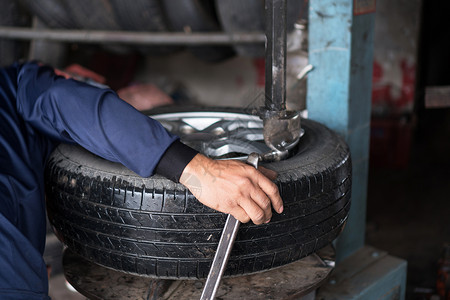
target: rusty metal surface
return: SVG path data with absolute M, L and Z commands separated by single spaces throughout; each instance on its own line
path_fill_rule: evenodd
M 221 45 L 235 44 L 260 43 L 265 43 L 265 37 L 263 33 L 255 32 L 247 32 L 227 34 L 219 32 L 197 33 L 152 33 L 142 32 L 120 31 L 84 30 L 39 29 L 0 26 L 0 38 L 4 38 L 24 40 L 39 39 L 68 42 L 91 43 L 101 42 L 105 43 L 147 45 Z
M 428 108 L 446 108 L 450 107 L 450 86 L 438 86 L 434 87 L 426 87 L 425 96 L 425 107 Z
M 301 129 L 301 120 L 299 112 L 291 111 L 283 111 L 277 114 L 263 118 L 264 127 L 263 130 L 264 140 L 267 146 L 273 150 L 281 152 L 285 152 L 291 150 L 298 142 L 300 138 L 304 133 L 304 130 Z
M 74 253 L 67 248 L 63 255 L 63 260 L 64 274 L 68 282 L 79 292 L 90 300 L 117 299 L 130 299 L 143 300 L 160 299 L 174 281 L 170 280 L 163 280 L 137 276 L 132 275 L 103 267 L 88 261 L 82 257 Z
M 64 272 L 67 279 L 72 286 L 89 299 L 162 299 L 166 300 L 193 299 L 200 299 L 205 280 L 182 280 L 178 281 L 154 279 L 132 275 L 106 268 L 92 263 L 68 250 L 66 250 L 63 257 Z M 217 292 L 217 298 L 225 300 L 248 299 L 298 299 L 321 286 L 329 277 L 334 267 L 335 250 L 329 245 L 314 254 L 292 263 L 272 270 L 251 275 L 235 277 L 224 278 Z
M 264 121 L 264 141 L 272 150 L 279 151 L 280 155 L 286 152 L 297 144 L 302 134 L 301 129 L 299 113 L 294 111 L 286 111 L 286 67 L 287 45 L 287 0 L 265 0 L 266 43 L 265 60 L 265 106 L 262 110 L 261 117 Z

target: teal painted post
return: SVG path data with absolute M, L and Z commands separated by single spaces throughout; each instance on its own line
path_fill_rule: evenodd
M 354 2 L 374 3 L 374 0 L 309 0 L 309 62 L 314 66 L 314 70 L 308 74 L 307 103 L 308 115 L 310 119 L 316 120 L 326 125 L 340 134 L 345 138 L 350 147 L 353 165 L 352 205 L 346 227 L 336 242 L 338 260 L 345 258 L 364 245 L 367 189 L 370 122 L 373 45 L 374 13 L 366 13 L 354 16 L 353 9 Z

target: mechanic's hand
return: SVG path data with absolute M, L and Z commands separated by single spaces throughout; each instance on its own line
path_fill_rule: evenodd
M 235 218 L 244 223 L 251 220 L 256 224 L 260 224 L 269 222 L 272 216 L 271 205 L 280 214 L 283 210 L 283 204 L 277 187 L 268 177 L 275 179 L 276 172 L 261 167 L 257 170 L 253 167 L 237 160 L 212 160 L 198 153 L 185 168 L 180 178 L 180 182 L 187 187 L 198 200 L 207 206 L 219 211 L 232 214 Z

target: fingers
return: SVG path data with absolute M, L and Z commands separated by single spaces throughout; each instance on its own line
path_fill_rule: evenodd
M 274 171 L 263 167 L 261 166 L 259 166 L 258 169 L 262 174 L 271 180 L 275 180 L 276 179 L 278 174 Z
M 257 177 L 258 183 L 258 184 L 261 189 L 267 196 L 270 200 L 273 207 L 278 213 L 282 213 L 283 209 L 283 203 L 277 187 L 273 182 L 266 177 L 261 174 L 261 175 Z
M 272 205 L 279 214 L 283 209 L 283 204 L 276 185 L 269 178 L 276 178 L 276 173 L 262 167 L 260 171 L 242 162 L 234 161 L 214 161 L 199 154 L 191 160 L 184 170 L 180 178 L 180 182 L 190 189 L 200 202 L 216 210 L 226 213 L 231 213 L 235 218 L 244 223 L 251 219 L 255 224 L 261 224 L 270 221 L 272 214 Z M 196 179 L 194 185 L 191 179 L 191 177 Z
M 238 220 L 242 223 L 246 223 L 250 221 L 250 218 L 246 212 L 240 207 L 235 207 L 230 213 Z
M 238 205 L 243 208 L 254 224 L 261 224 L 269 222 L 272 216 L 272 205 L 279 214 L 283 211 L 283 205 L 282 200 L 279 194 L 278 187 L 261 172 L 267 173 L 270 177 L 276 177 L 276 172 L 263 168 L 261 171 L 246 165 L 245 170 L 245 180 L 241 184 L 242 197 L 238 201 Z
M 261 204 L 257 202 L 262 202 L 265 200 L 258 200 L 254 199 L 249 195 L 248 197 L 244 198 L 239 201 L 239 205 L 247 214 L 254 224 L 258 225 L 266 222 L 270 220 L 271 216 L 271 212 L 270 201 L 265 201 L 269 204 Z M 264 206 L 264 210 L 260 205 Z
M 248 181 L 245 185 L 244 191 L 247 192 L 238 204 L 242 207 L 255 224 L 260 224 L 269 222 L 272 216 L 272 205 L 278 213 L 281 213 L 283 209 L 283 205 L 277 186 L 260 172 L 255 169 L 248 169 L 248 175 L 247 179 Z M 272 175 L 277 173 L 271 172 Z
M 269 222 L 272 217 L 272 208 L 271 201 L 268 197 L 259 187 L 257 189 L 255 186 L 255 188 L 251 190 L 251 194 L 250 195 L 252 199 L 257 205 L 259 210 L 262 210 L 263 217 L 264 218 L 256 220 L 258 221 L 253 223 L 257 224 L 260 224 Z M 261 217 L 261 213 L 260 211 L 256 212 L 257 211 L 254 212 L 255 218 Z M 249 216 L 252 217 L 252 215 Z M 253 217 L 252 220 L 254 219 Z

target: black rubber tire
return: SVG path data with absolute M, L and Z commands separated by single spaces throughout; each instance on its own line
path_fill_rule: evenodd
M 216 17 L 215 12 L 215 8 L 212 1 L 192 0 L 173 0 L 169 1 L 162 1 L 165 13 L 170 23 L 171 27 L 174 31 L 183 32 L 188 28 L 193 32 L 218 32 L 222 30 Z M 196 57 L 204 61 L 213 63 L 223 61 L 234 56 L 235 52 L 231 46 L 193 46 L 188 48 Z
M 150 0 L 133 0 L 132 2 L 125 0 L 110 0 L 116 19 L 122 30 L 131 31 L 137 31 L 160 32 L 169 31 L 170 27 L 163 12 L 161 1 L 162 2 L 166 1 Z M 161 45 L 159 46 L 142 46 L 138 47 L 139 51 L 144 54 L 152 54 L 156 55 L 169 54 L 176 52 L 182 49 L 182 47 L 176 46 L 167 46 Z
M 9 0 L 0 0 L 0 26 L 25 26 L 30 24 L 30 20 L 28 15 L 24 14 L 20 7 L 18 2 Z M 25 57 L 29 43 L 17 41 L 10 39 L 4 39 L 0 38 L 0 66 L 6 66 L 11 64 L 20 59 L 26 58 Z
M 132 2 L 125 0 L 110 0 L 111 3 L 116 16 L 117 21 L 123 30 L 148 31 L 152 32 L 167 31 L 168 29 L 167 21 L 164 18 L 163 12 L 160 4 L 158 0 L 133 0 Z
M 29 10 L 31 14 L 35 15 L 46 24 L 49 28 L 65 28 L 69 29 L 78 28 L 75 23 L 71 16 L 68 12 L 66 7 L 61 1 L 57 0 L 21 0 L 24 6 Z
M 104 160 L 76 146 L 60 145 L 50 157 L 46 174 L 46 186 L 48 215 L 57 236 L 74 252 L 98 264 L 118 270 L 140 275 L 171 279 L 190 278 L 203 278 L 207 275 L 227 216 L 203 205 L 183 186 L 156 175 L 149 178 L 141 178 L 121 165 Z M 224 275 L 242 275 L 270 269 L 295 261 L 312 253 L 328 244 L 337 237 L 345 223 L 350 206 L 351 182 L 351 163 L 349 149 L 341 137 L 317 122 L 304 120 L 305 135 L 300 140 L 297 153 L 290 158 L 283 161 L 265 164 L 279 173 L 276 182 L 284 202 L 284 211 L 280 216 L 275 212 L 270 223 L 257 226 L 250 223 L 242 224 Z M 172 107 L 169 111 L 173 113 L 177 109 Z
M 64 4 L 67 8 L 71 16 L 75 23 L 78 28 L 88 29 L 103 30 L 119 30 L 120 28 L 115 18 L 111 2 L 108 0 L 75 0 L 77 1 L 69 0 L 64 0 Z
M 228 33 L 244 32 L 253 31 L 265 31 L 265 18 L 264 1 L 260 0 L 229 0 L 225 1 L 221 0 L 215 0 L 218 17 L 223 28 Z M 292 30 L 296 21 L 299 19 L 302 14 L 301 10 L 303 7 L 303 0 L 287 0 L 287 28 L 288 32 Z M 236 52 L 240 55 L 250 57 L 264 57 L 265 53 L 264 43 L 260 45 L 236 45 L 235 48 Z
M 63 3 L 66 7 L 71 17 L 75 23 L 76 27 L 83 29 L 94 30 L 119 30 L 121 29 L 115 17 L 112 4 L 110 0 L 63 0 Z M 125 45 L 113 44 L 105 44 L 104 48 L 114 53 L 121 54 L 126 54 L 130 52 L 130 47 Z

